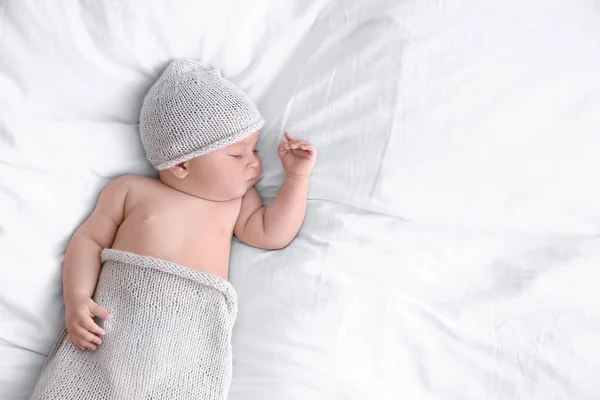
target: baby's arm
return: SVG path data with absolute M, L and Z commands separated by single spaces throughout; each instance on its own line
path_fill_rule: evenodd
M 66 311 L 66 321 L 70 339 L 80 349 L 88 348 L 94 351 L 101 342 L 98 336 L 104 334 L 103 330 L 93 321 L 92 317 L 97 316 L 106 319 L 110 318 L 108 311 L 99 306 L 91 300 L 96 286 L 101 267 L 100 256 L 102 249 L 112 245 L 118 228 L 124 218 L 124 205 L 131 177 L 124 176 L 116 179 L 108 184 L 101 193 L 94 210 L 87 220 L 78 228 L 70 241 L 65 254 L 63 266 L 63 294 Z
M 243 196 L 240 214 L 235 226 L 234 233 L 241 241 L 252 246 L 267 249 L 280 249 L 287 246 L 297 234 L 301 226 L 305 216 L 308 187 L 308 177 L 295 178 L 291 177 L 286 177 L 277 196 L 273 200 L 269 206 L 265 207 L 257 190 L 253 187 Z
M 268 207 L 264 206 L 259 194 L 253 186 L 243 197 L 240 213 L 234 229 L 234 234 L 243 242 L 250 245 L 266 249 L 280 249 L 287 246 L 296 236 L 304 220 L 306 209 L 309 176 L 315 163 L 317 155 L 316 147 L 305 141 L 295 139 L 287 132 L 285 136 L 288 142 L 281 141 L 278 148 L 278 152 L 285 172 L 285 178 L 277 195 Z

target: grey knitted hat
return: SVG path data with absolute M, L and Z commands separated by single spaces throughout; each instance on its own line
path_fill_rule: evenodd
M 157 170 L 167 169 L 177 164 L 237 142 L 260 129 L 264 125 L 264 121 L 256 107 L 249 97 L 232 83 L 222 78 L 218 70 L 211 69 L 195 60 L 182 59 L 173 61 L 149 90 L 144 99 L 141 111 L 139 125 L 142 143 L 148 159 Z

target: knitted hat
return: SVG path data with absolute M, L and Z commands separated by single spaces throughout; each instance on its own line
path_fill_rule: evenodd
M 148 159 L 157 170 L 167 169 L 177 164 L 237 142 L 260 129 L 265 123 L 256 107 L 248 96 L 233 84 L 222 78 L 218 70 L 208 68 L 198 61 L 182 59 L 173 61 L 149 90 L 143 101 L 139 124 L 142 143 Z

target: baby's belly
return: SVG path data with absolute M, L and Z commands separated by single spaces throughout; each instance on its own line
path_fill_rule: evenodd
M 229 257 L 231 246 L 232 232 L 226 230 L 207 227 L 198 228 L 188 225 L 184 222 L 166 225 L 147 222 L 126 221 L 120 226 L 111 248 L 153 257 L 173 262 L 189 268 L 219 276 L 224 279 L 228 279 Z

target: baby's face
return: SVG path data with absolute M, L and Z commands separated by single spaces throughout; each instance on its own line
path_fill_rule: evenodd
M 217 201 L 224 201 L 242 197 L 258 180 L 262 173 L 262 161 L 256 152 L 259 136 L 257 131 L 244 139 L 231 145 L 211 152 L 205 155 L 190 160 L 188 165 L 189 175 L 197 184 L 202 186 L 202 191 L 209 199 Z

